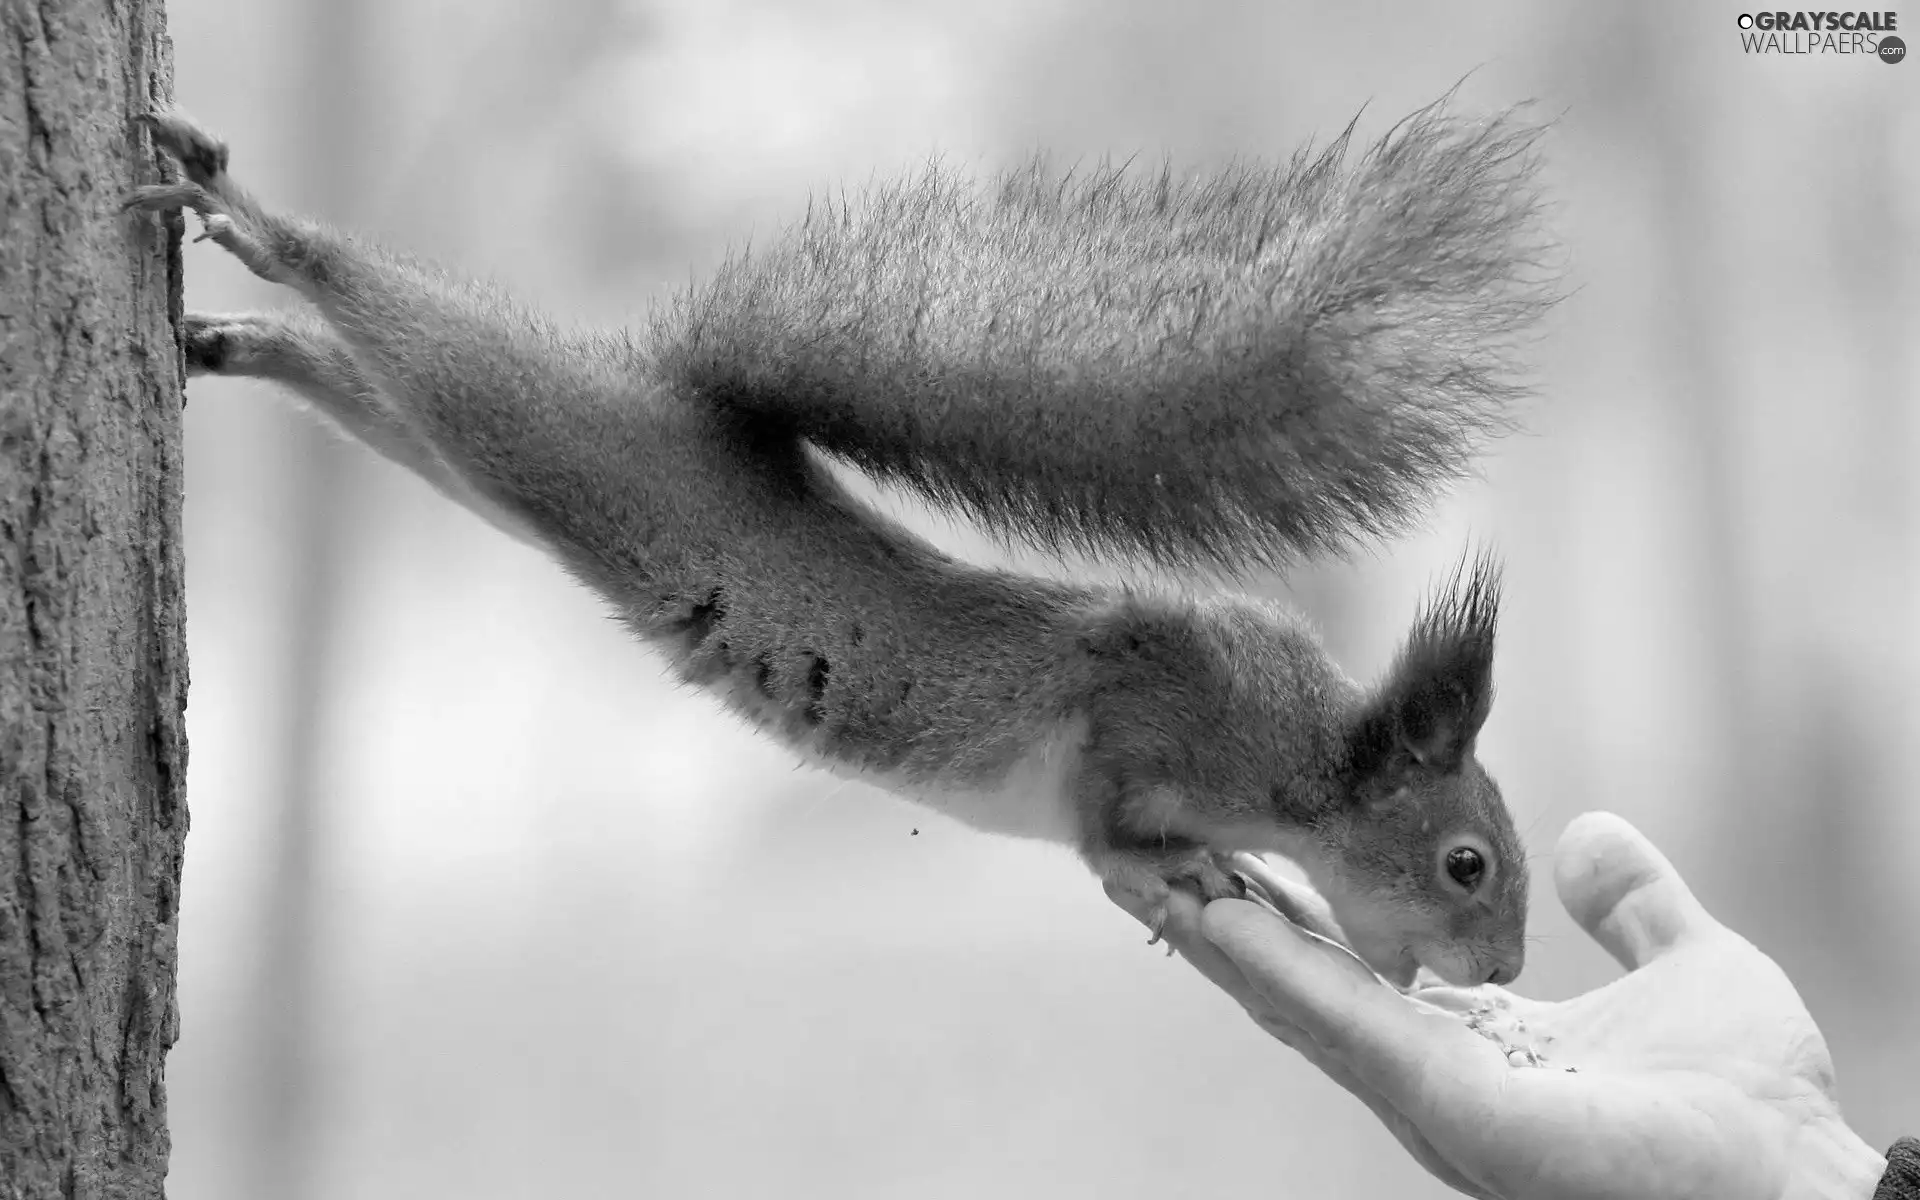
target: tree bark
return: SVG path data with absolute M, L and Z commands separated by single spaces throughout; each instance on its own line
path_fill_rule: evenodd
M 163 1060 L 177 1033 L 175 948 L 185 812 L 185 654 L 180 543 L 182 368 L 175 331 L 179 316 L 179 222 L 120 215 L 117 200 L 128 185 L 159 178 L 149 143 L 129 118 L 171 92 L 170 49 L 158 0 L 0 0 L 0 1194 L 8 1198 L 162 1196 L 168 1156 Z

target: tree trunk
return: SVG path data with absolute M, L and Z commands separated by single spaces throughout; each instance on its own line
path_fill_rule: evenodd
M 116 205 L 124 187 L 157 178 L 154 155 L 129 118 L 170 92 L 171 62 L 161 6 L 153 0 L 0 0 L 0 1193 L 9 1198 L 162 1196 L 169 1147 L 162 1065 L 177 1032 L 175 953 L 182 846 L 186 830 L 184 709 L 186 681 L 180 541 L 182 371 L 174 329 L 179 313 L 178 223 L 120 215 Z

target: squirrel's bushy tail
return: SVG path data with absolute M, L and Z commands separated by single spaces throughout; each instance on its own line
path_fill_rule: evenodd
M 1512 351 L 1554 297 L 1533 178 L 1539 129 L 1509 114 L 1477 121 L 1451 116 L 1444 100 L 1407 118 L 1366 151 L 1350 154 L 1351 131 L 1281 167 L 1238 165 L 1193 180 L 1110 167 L 1060 172 L 1039 160 L 981 190 L 939 168 L 852 201 L 819 203 L 774 245 L 739 255 L 655 322 L 653 352 L 670 382 L 981 520 L 993 530 L 1049 548 L 1141 556 L 1169 566 L 1279 565 L 1297 553 L 1342 550 L 1353 536 L 1393 531 L 1466 467 L 1479 438 L 1500 428 L 1521 391 Z

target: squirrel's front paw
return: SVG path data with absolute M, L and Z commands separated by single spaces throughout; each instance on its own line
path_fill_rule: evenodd
M 185 179 L 174 182 L 132 188 L 123 200 L 124 208 L 167 212 L 191 207 L 208 223 L 208 237 L 213 235 L 216 221 L 231 221 L 224 195 L 229 152 L 225 143 L 180 113 L 169 109 L 142 114 L 137 118 L 148 129 L 156 147 L 179 164 Z
M 1162 852 L 1112 851 L 1100 856 L 1095 868 L 1109 885 L 1144 899 L 1149 905 L 1147 924 L 1150 932 L 1149 945 L 1160 942 L 1168 916 L 1168 904 L 1173 887 L 1183 887 L 1198 894 L 1203 904 L 1217 899 L 1245 897 L 1245 886 L 1212 851 L 1202 846 Z

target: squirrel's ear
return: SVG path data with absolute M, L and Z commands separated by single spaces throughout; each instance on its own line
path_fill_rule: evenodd
M 1402 762 L 1442 773 L 1458 769 L 1490 712 L 1493 695 L 1492 667 L 1501 576 L 1497 562 L 1484 552 L 1468 565 L 1465 561 L 1417 619 L 1407 642 L 1367 709 L 1357 732 L 1356 761 L 1363 771 L 1374 772 Z

